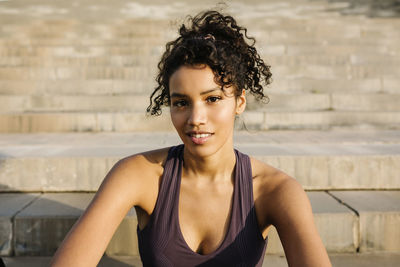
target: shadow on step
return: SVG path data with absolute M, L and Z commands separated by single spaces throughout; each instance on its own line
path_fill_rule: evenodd
M 344 15 L 365 15 L 369 17 L 400 17 L 400 0 L 378 0 L 380 1 L 372 0 L 328 0 L 329 2 L 333 2 L 348 3 L 347 7 L 334 8 L 336 9 L 332 11 L 338 11 Z

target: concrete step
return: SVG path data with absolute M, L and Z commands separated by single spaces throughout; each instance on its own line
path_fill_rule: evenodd
M 90 0 L 73 6 L 68 6 L 62 3 L 55 4 L 46 2 L 46 9 L 40 9 L 32 3 L 22 6 L 18 3 L 2 3 L 1 9 L 5 26 L 3 35 L 8 37 L 16 36 L 20 38 L 33 36 L 37 38 L 49 37 L 60 38 L 61 34 L 79 31 L 81 25 L 75 21 L 89 21 L 86 27 L 82 27 L 87 36 L 107 36 L 108 32 L 114 33 L 113 28 L 109 30 L 104 24 L 114 24 L 117 31 L 123 36 L 128 36 L 135 33 L 137 27 L 132 27 L 126 23 L 120 23 L 124 20 L 131 21 L 145 20 L 152 15 L 152 21 L 162 21 L 164 26 L 166 21 L 192 13 L 194 9 L 198 10 L 210 8 L 209 3 L 190 1 L 183 3 L 172 2 L 168 9 L 161 2 L 153 1 L 144 3 L 140 2 L 131 3 L 127 1 L 119 1 L 110 8 L 109 4 L 103 3 L 94 5 Z M 398 28 L 398 21 L 389 18 L 385 21 L 376 19 L 372 24 L 371 19 L 361 16 L 339 16 L 340 12 L 338 5 L 342 6 L 349 3 L 334 3 L 323 1 L 299 1 L 287 0 L 283 2 L 271 1 L 266 2 L 254 1 L 249 4 L 234 2 L 225 7 L 227 12 L 231 12 L 245 22 L 253 21 L 253 27 L 283 29 L 295 36 L 307 33 L 311 36 L 316 36 L 320 39 L 333 36 L 337 38 L 349 38 L 369 36 L 378 39 L 389 36 L 394 39 L 399 37 Z M 23 23 L 31 27 L 26 27 Z
M 302 77 L 309 78 L 318 77 L 322 79 L 355 79 L 382 78 L 380 77 L 394 78 L 398 77 L 399 73 L 399 69 L 394 69 L 390 66 L 383 66 L 384 62 L 379 65 L 351 65 L 339 66 L 335 67 L 323 65 L 310 65 L 302 66 L 300 69 L 299 66 L 292 66 L 276 65 L 271 68 L 272 73 L 277 75 L 274 78 L 279 79 L 285 77 Z
M 155 81 L 148 79 L 122 80 L 121 79 L 93 79 L 89 80 L 44 80 L 40 81 L 0 80 L 0 94 L 17 95 L 38 95 L 42 94 L 49 95 L 107 95 L 130 94 L 134 93 L 139 94 L 145 94 L 150 95 L 155 85 Z
M 242 20 L 258 20 L 260 25 L 267 26 L 269 31 L 277 31 L 281 30 L 285 31 L 302 32 L 306 34 L 324 34 L 332 37 L 340 37 L 340 33 L 345 39 L 355 35 L 360 35 L 365 32 L 374 32 L 379 30 L 396 32 L 396 27 L 399 23 L 396 18 L 376 19 L 374 21 L 368 18 L 357 16 L 339 16 L 325 9 L 329 4 L 324 3 L 321 9 L 308 10 L 304 9 L 313 5 L 310 1 L 286 0 L 281 5 L 275 1 L 264 2 L 254 1 L 251 6 L 241 3 L 234 3 L 225 7 L 226 12 L 233 13 Z M 176 10 L 175 14 L 170 13 L 169 10 L 163 10 L 151 17 L 146 15 L 141 17 L 123 12 L 118 8 L 126 8 L 128 1 L 120 1 L 117 9 L 109 10 L 110 16 L 107 20 L 98 17 L 90 18 L 90 14 L 79 14 L 79 17 L 72 13 L 79 11 L 68 6 L 71 12 L 55 18 L 50 14 L 42 14 L 42 17 L 28 16 L 23 17 L 24 14 L 15 14 L 22 17 L 21 21 L 4 20 L 4 24 L 0 32 L 8 33 L 17 37 L 22 36 L 13 31 L 26 29 L 32 31 L 32 37 L 45 38 L 53 35 L 56 37 L 60 37 L 60 29 L 68 32 L 73 30 L 80 31 L 91 31 L 92 35 L 84 36 L 85 38 L 94 37 L 99 33 L 105 30 L 116 30 L 119 32 L 135 32 L 135 29 L 121 26 L 129 26 L 129 23 L 136 24 L 140 33 L 147 34 L 146 29 L 149 25 L 163 25 L 164 20 L 178 19 L 182 19 L 181 16 L 186 14 L 184 10 Z M 259 17 L 251 16 L 254 11 L 262 6 L 262 13 L 268 14 L 274 11 L 287 11 L 286 16 L 275 13 L 275 16 Z M 142 3 L 135 4 L 137 11 L 153 7 L 165 7 L 162 3 L 155 1 L 151 1 L 153 5 Z M 207 4 L 191 1 L 187 1 L 187 5 L 179 4 L 173 1 L 172 5 L 181 5 L 182 9 L 191 10 L 191 4 L 199 4 L 199 6 L 208 6 Z M 237 7 L 241 7 L 251 12 L 247 15 L 239 12 Z M 82 7 L 91 8 L 94 4 L 87 1 L 80 6 Z M 318 16 L 322 14 L 328 15 L 324 20 L 320 20 Z M 296 16 L 296 14 L 301 8 L 302 17 Z M 276 24 L 282 25 L 279 29 L 273 28 Z M 84 24 L 85 20 L 90 20 L 92 24 Z M 338 27 L 342 30 L 339 34 L 337 31 Z M 47 33 L 47 36 L 40 35 L 40 33 Z M 103 2 L 103 7 L 109 5 Z M 53 4 L 53 8 L 60 4 Z M 165 16 L 158 16 L 161 12 Z M 67 35 L 66 37 L 72 38 L 73 36 Z M 298 10 L 292 9 L 299 6 Z M 355 22 L 353 25 L 347 22 Z M 291 5 L 295 1 L 295 6 Z M 303 23 L 299 25 L 299 20 Z M 328 34 L 324 31 L 329 30 Z M 28 20 L 31 24 L 26 23 Z M 32 13 L 36 12 L 32 9 Z M 379 25 L 382 29 L 378 29 Z
M 395 221 L 400 219 L 400 193 L 395 191 L 377 191 L 369 192 L 365 191 L 345 192 L 336 191 L 330 193 L 342 203 L 356 211 L 360 222 L 360 251 L 363 252 L 378 250 L 393 251 L 398 251 L 400 240 L 400 229 Z
M 272 66 L 276 66 L 280 65 L 289 66 L 314 65 L 329 66 L 332 68 L 345 65 L 352 66 L 379 64 L 383 62 L 389 66 L 398 66 L 400 63 L 400 56 L 392 56 L 382 57 L 381 55 L 367 54 L 358 55 L 352 54 L 342 55 L 328 54 L 323 57 L 319 54 L 314 54 L 308 55 L 300 54 L 298 55 L 288 55 L 278 56 L 270 55 L 267 57 L 265 57 L 266 61 Z M 23 64 L 22 59 L 14 58 L 4 58 L 3 61 L 9 60 L 10 63 L 19 62 L 16 60 L 20 60 L 21 64 Z M 264 49 L 268 49 L 267 45 Z M 29 64 L 28 60 L 25 64 Z
M 35 113 L 30 113 L 0 114 L 0 132 L 16 133 L 52 132 L 107 132 L 111 131 L 115 132 L 140 131 L 169 131 L 174 130 L 168 114 L 158 117 L 148 117 L 143 110 L 142 112 L 117 113 L 97 112 L 67 112 Z
M 99 29 L 98 24 L 106 28 L 110 25 L 126 25 L 127 21 L 138 22 L 142 21 L 142 25 L 147 22 L 156 22 L 173 19 L 180 19 L 191 11 L 195 12 L 209 6 L 209 3 L 204 3 L 188 0 L 185 4 L 177 2 L 171 2 L 171 6 L 181 8 L 174 10 L 165 7 L 164 3 L 156 1 L 140 2 L 133 4 L 127 0 L 121 0 L 112 6 L 108 2 L 101 3 L 90 1 L 83 2 L 79 5 L 69 6 L 64 3 L 54 3 L 46 0 L 47 6 L 55 11 L 61 7 L 68 11 L 61 14 L 46 13 L 39 9 L 34 9 L 36 3 L 29 3 L 19 12 L 12 13 L 6 8 L 15 7 L 21 7 L 21 3 L 2 3 L 1 12 L 5 15 L 3 31 L 7 32 L 24 27 L 35 29 L 34 33 L 42 32 L 57 33 L 61 30 L 80 29 L 79 24 L 88 21 L 93 22 L 85 25 L 86 29 Z M 251 1 L 251 5 L 239 2 L 231 3 L 222 8 L 225 12 L 232 13 L 241 20 L 257 20 L 263 25 L 273 26 L 281 23 L 282 29 L 302 31 L 311 33 L 320 33 L 332 36 L 338 36 L 342 33 L 344 37 L 365 32 L 381 32 L 382 36 L 385 31 L 394 31 L 396 37 L 400 35 L 396 30 L 399 23 L 397 17 L 370 17 L 357 14 L 344 15 L 328 8 L 340 9 L 351 3 L 338 3 L 322 1 L 296 0 L 285 0 L 281 1 L 273 0 L 266 2 L 256 1 Z M 152 18 L 148 12 L 160 7 L 165 8 L 154 13 Z M 97 14 L 109 14 L 108 18 L 100 18 Z M 21 17 L 20 21 L 7 20 L 12 17 Z M 120 32 L 133 30 L 130 28 L 119 28 Z M 27 9 L 31 10 L 29 16 L 24 13 Z M 343 32 L 334 31 L 341 26 Z M 330 29 L 328 33 L 323 32 L 325 28 Z M 323 20 L 319 19 L 321 15 L 326 15 Z M 256 11 L 259 16 L 253 16 Z M 246 10 L 248 14 L 240 12 Z M 299 25 L 298 21 L 304 22 Z M 348 22 L 359 22 L 353 24 Z M 211 8 L 218 8 L 216 5 Z M 264 14 L 268 17 L 260 16 Z M 98 5 L 93 8 L 94 4 Z M 366 13 L 363 15 L 371 15 Z
M 44 112 L 76 112 L 80 111 L 91 112 L 107 112 L 111 111 L 122 112 L 144 112 L 150 103 L 149 93 L 145 94 L 98 95 L 9 95 L 0 95 L 0 113 Z M 307 94 L 267 94 L 270 100 L 267 105 L 264 101 L 257 101 L 252 95 L 248 95 L 246 109 L 252 111 L 324 111 L 328 110 L 345 111 L 400 111 L 400 94 L 342 94 L 338 93 L 332 94 Z
M 4 57 L 0 58 L 0 66 L 3 67 L 81 67 L 98 66 L 131 67 L 140 65 L 145 66 L 153 62 L 157 64 L 160 57 L 159 53 L 155 54 L 146 53 L 146 56 L 134 54 L 135 55 L 104 55 L 94 56 L 89 54 L 80 56 L 67 55 L 61 56 L 35 56 L 13 57 Z
M 145 77 L 152 77 L 156 75 L 156 68 L 158 57 L 149 58 L 144 55 L 145 58 L 141 60 L 144 64 L 124 67 L 112 66 L 62 67 L 0 67 L 0 80 L 68 80 L 91 79 L 139 79 Z M 352 65 L 338 66 L 334 67 L 325 65 L 307 65 L 300 68 L 296 65 L 291 66 L 283 65 L 274 65 L 271 72 L 279 78 L 298 77 L 303 77 L 307 78 L 314 77 L 318 77 L 321 79 L 352 79 L 377 78 L 385 77 L 390 78 L 396 78 L 400 75 L 399 64 L 393 66 L 382 63 L 374 65 Z
M 0 30 L 0 48 L 6 48 L 22 46 L 36 46 L 83 45 L 87 46 L 96 45 L 134 45 L 140 42 L 164 42 L 167 38 L 176 33 L 172 20 L 183 20 L 183 16 L 173 17 L 168 18 L 121 18 L 109 21 L 99 20 L 86 23 L 85 19 L 79 19 L 75 18 L 70 20 L 38 18 L 26 23 L 12 23 L 7 25 L 8 21 L 2 20 L 6 23 Z M 399 19 L 388 19 L 384 21 L 353 18 L 354 19 L 336 18 L 332 19 L 328 18 L 324 21 L 318 18 L 296 18 L 288 16 L 274 18 L 265 16 L 261 19 L 241 16 L 241 21 L 246 25 L 252 25 L 250 31 L 257 39 L 270 45 L 296 45 L 300 44 L 307 45 L 314 45 L 318 44 L 324 46 L 335 45 L 378 46 L 395 47 L 400 41 L 397 29 L 400 25 Z
M 400 104 L 400 94 L 378 94 L 370 93 L 356 94 L 335 92 L 331 94 L 321 93 L 308 94 L 306 93 L 298 94 L 284 94 L 286 93 L 276 94 L 272 93 L 267 95 L 270 99 L 269 103 L 267 104 L 255 100 L 254 97 L 248 97 L 248 101 L 247 110 L 254 110 L 259 111 L 263 110 L 268 111 L 325 111 L 329 110 L 342 111 L 400 111 L 399 102 Z
M 155 42 L 153 43 L 148 40 L 136 45 L 109 45 L 87 46 L 80 46 L 76 45 L 72 46 L 63 45 L 57 46 L 24 46 L 4 47 L 0 47 L 0 55 L 3 57 L 58 57 L 60 56 L 65 57 L 81 57 L 102 56 L 106 55 L 113 56 L 133 55 L 142 56 L 151 55 L 157 52 L 157 55 L 161 53 L 163 42 Z
M 156 63 L 150 66 L 120 67 L 103 67 L 73 68 L 69 67 L 63 68 L 37 68 L 21 67 L 9 68 L 11 67 L 0 68 L 0 80 L 59 80 L 102 79 L 133 79 L 137 80 L 146 77 L 153 77 L 155 74 Z
M 348 54 L 361 55 L 367 54 L 380 55 L 385 55 L 389 56 L 392 55 L 396 56 L 400 55 L 400 52 L 396 49 L 396 45 L 376 46 L 377 45 L 363 46 L 351 45 L 346 43 L 341 45 L 326 45 L 322 46 L 317 44 L 315 45 L 307 45 L 299 44 L 287 45 L 285 50 L 286 54 L 290 55 L 303 54 L 319 54 L 332 53 L 336 55 L 344 55 Z
M 327 79 L 299 77 L 287 78 L 275 79 L 273 82 L 268 88 L 267 92 L 274 93 L 286 93 L 290 94 L 309 93 L 313 93 L 317 94 L 324 93 L 356 93 L 387 93 L 400 94 L 400 80 L 396 78 L 384 77 L 376 78 L 354 79 Z
M 139 78 L 127 80 L 119 79 L 98 79 L 84 80 L 80 79 L 70 80 L 34 80 L 30 81 L 26 80 L 0 80 L 0 94 L 5 95 L 38 95 L 42 94 L 61 95 L 97 95 L 142 94 L 149 95 L 157 83 L 149 76 L 147 79 Z M 395 94 L 400 94 L 400 79 L 386 77 L 362 79 L 330 79 L 297 77 L 287 78 L 283 77 L 282 79 L 275 79 L 266 89 L 266 94 L 332 94 L 336 93 L 340 94 L 377 93 L 384 94 L 388 93 Z
M 0 30 L 0 45 L 27 44 L 58 44 L 61 36 L 60 32 L 65 33 L 64 40 L 71 41 L 77 39 L 85 41 L 90 45 L 92 40 L 112 41 L 110 35 L 116 36 L 120 39 L 132 37 L 143 37 L 162 36 L 160 29 L 172 30 L 164 24 L 171 20 L 180 18 L 180 14 L 175 17 L 170 15 L 163 18 L 154 16 L 150 19 L 149 17 L 140 18 L 127 17 L 121 12 L 119 19 L 105 20 L 94 19 L 85 24 L 84 19 L 75 17 L 67 19 L 57 18 L 47 19 L 45 15 L 40 18 L 29 19 L 31 23 L 24 24 L 7 21 Z M 400 39 L 397 28 L 400 24 L 396 18 L 381 20 L 370 20 L 358 17 L 350 17 L 338 19 L 338 17 L 329 17 L 329 13 L 324 12 L 327 17 L 323 20 L 310 16 L 301 18 L 294 16 L 267 16 L 268 10 L 261 10 L 266 15 L 261 18 L 249 15 L 245 16 L 236 14 L 244 23 L 257 22 L 252 28 L 264 28 L 264 32 L 268 34 L 262 37 L 268 41 L 304 43 L 308 41 L 329 40 L 336 43 L 347 42 L 349 41 L 356 44 L 361 44 L 363 39 L 367 40 L 366 45 L 380 43 L 392 44 Z M 35 42 L 30 43 L 23 39 L 21 32 L 29 35 L 30 40 Z M 18 40 L 17 44 L 9 41 L 5 37 Z M 230 8 L 232 13 L 237 13 L 239 9 Z M 79 39 L 79 33 L 86 33 L 83 38 Z M 387 42 L 391 36 L 392 42 Z M 244 4 L 238 3 L 242 8 Z M 289 13 L 294 11 L 286 9 Z M 279 8 L 276 4 L 275 9 Z M 378 36 L 381 38 L 373 38 Z
M 393 267 L 397 267 L 400 260 L 400 253 L 390 253 L 380 252 L 378 253 L 330 253 L 329 256 L 333 267 L 373 267 L 378 266 Z M 105 255 L 99 263 L 98 267 L 126 267 L 130 266 L 135 267 L 143 267 L 140 258 L 132 256 L 109 256 Z M 39 267 L 46 266 L 50 263 L 51 257 L 28 257 L 4 257 L 4 261 L 7 267 L 24 267 L 29 265 L 31 267 Z M 288 265 L 285 257 L 281 255 L 265 255 L 264 260 L 263 267 L 288 267 Z
M 326 249 L 330 253 L 356 253 L 358 249 L 364 250 L 364 246 L 368 244 L 368 251 L 400 252 L 399 230 L 395 227 L 400 223 L 400 191 L 336 191 L 332 192 L 307 192 L 310 199 L 313 210 L 315 222 Z M 20 194 L 0 194 L 1 201 L 0 208 L 2 229 L 14 229 L 2 232 L 2 244 L 8 244 L 8 250 L 2 249 L 1 256 L 51 256 L 55 251 L 68 231 L 92 199 L 93 194 L 83 193 L 49 193 L 32 195 Z M 131 209 L 118 228 L 106 250 L 107 255 L 121 255 L 138 256 L 137 238 L 136 234 L 137 220 L 135 210 Z M 280 254 L 284 253 L 275 229 L 269 233 L 269 243 L 266 254 Z M 357 199 L 360 195 L 364 197 L 353 207 L 348 199 Z M 22 198 L 24 198 L 25 205 L 21 208 Z M 380 236 L 382 241 L 377 243 L 377 236 Z M 7 207 L 2 203 L 7 199 Z M 370 218 L 377 218 L 371 222 Z
M 0 38 L 0 55 L 3 57 L 57 57 L 62 56 L 66 57 L 99 56 L 131 55 L 136 52 L 141 56 L 140 52 L 149 53 L 159 47 L 162 48 L 164 44 L 172 38 L 176 37 L 176 33 L 170 30 L 170 36 L 161 33 L 163 30 L 163 25 L 159 25 L 158 36 L 155 36 L 150 32 L 148 36 L 137 36 L 136 28 L 131 38 L 125 38 L 116 34 L 111 30 L 107 39 L 98 38 L 91 40 L 79 39 L 79 34 L 85 34 L 85 32 L 79 33 L 75 31 L 76 38 L 56 38 L 57 42 L 52 40 L 48 40 L 49 43 L 43 43 L 48 39 L 44 38 L 36 39 L 31 37 L 27 39 L 20 41 L 11 37 L 5 39 L 8 44 L 2 44 Z M 339 41 L 317 36 L 311 39 L 301 32 L 286 32 L 285 34 L 292 35 L 293 41 L 278 40 L 270 39 L 265 40 L 263 35 L 257 36 L 258 41 L 266 44 L 259 46 L 261 52 L 268 54 L 269 47 L 285 47 L 284 53 L 290 56 L 301 56 L 301 50 L 306 54 L 316 55 L 320 52 L 330 52 L 328 57 L 337 56 L 352 55 L 359 56 L 364 55 L 368 57 L 386 56 L 389 57 L 394 55 L 396 59 L 400 55 L 395 49 L 400 44 L 400 39 L 389 42 L 379 41 L 372 43 L 363 44 L 363 38 L 357 36 L 357 42 L 346 39 Z M 263 30 L 263 34 L 269 35 L 268 30 Z M 131 29 L 136 25 L 129 25 Z
M 42 56 L 18 56 L 0 57 L 0 67 L 76 67 L 103 66 L 126 67 L 149 64 L 151 62 L 159 60 L 160 56 L 158 53 L 151 53 L 147 52 L 145 57 L 143 54 L 125 55 L 110 55 L 104 54 L 96 55 L 90 52 L 90 47 L 86 48 L 84 47 L 76 46 L 71 48 L 76 54 L 72 52 L 65 52 L 64 55 L 50 56 L 46 55 Z M 301 55 L 283 55 L 279 56 L 273 55 L 269 55 L 265 57 L 266 62 L 272 66 L 277 66 L 281 65 L 286 66 L 313 65 L 329 66 L 332 68 L 345 65 L 351 66 L 368 65 L 376 64 L 381 66 L 383 61 L 386 67 L 396 67 L 400 65 L 400 56 L 390 56 L 384 57 L 372 54 L 358 55 L 339 55 L 329 54 L 323 57 L 320 54 L 308 55 L 299 54 Z M 156 45 L 153 44 L 153 51 L 157 51 L 162 44 Z M 87 54 L 83 54 L 86 49 Z M 267 45 L 265 49 L 269 50 Z M 144 45 L 143 42 L 139 44 Z
M 308 190 L 319 190 L 400 189 L 400 178 L 398 171 L 400 164 L 400 131 L 355 131 L 346 131 L 301 131 L 235 132 L 234 139 L 236 148 L 243 152 L 284 171 L 296 179 Z M 152 133 L 146 132 L 142 133 L 96 133 L 52 134 L 0 134 L 0 192 L 17 192 L 22 191 L 35 192 L 96 191 L 102 180 L 117 160 L 133 154 L 153 149 L 180 144 L 180 139 L 176 133 L 168 132 Z
M 371 22 L 367 21 L 353 20 L 342 21 L 336 20 L 331 20 L 332 23 L 328 25 L 321 20 L 316 20 L 310 19 L 306 20 L 302 20 L 291 18 L 284 18 L 294 23 L 300 24 L 302 28 L 279 27 L 277 26 L 284 23 L 284 19 L 278 20 L 267 19 L 264 21 L 259 21 L 256 29 L 264 29 L 262 34 L 259 30 L 255 32 L 256 39 L 272 45 L 284 44 L 285 45 L 314 45 L 318 44 L 324 46 L 350 45 L 359 46 L 386 46 L 391 47 L 400 42 L 400 37 L 389 38 L 391 33 L 396 34 L 396 29 L 387 27 L 389 23 L 388 22 L 380 24 L 386 35 L 379 38 L 375 38 L 380 34 L 374 29 L 376 21 Z M 347 33 L 341 31 L 342 37 L 332 32 L 332 26 L 335 28 L 334 31 L 348 30 Z M 391 21 L 394 25 L 399 26 L 398 18 Z M 317 32 L 314 26 L 320 24 L 320 32 Z M 367 27 L 363 27 L 362 23 L 368 23 Z M 315 25 L 309 25 L 313 22 Z M 353 29 L 348 28 L 350 25 Z
M 245 124 L 250 128 L 264 130 L 269 129 L 273 130 L 280 129 L 319 129 L 346 128 L 368 128 L 391 129 L 399 129 L 400 120 L 398 112 L 378 112 L 360 111 L 356 112 L 350 111 L 332 111 L 318 112 L 283 112 L 267 111 L 263 114 L 259 112 L 255 113 L 248 112 L 247 114 L 243 115 Z
M 0 112 L 10 113 L 23 112 L 65 112 L 77 112 L 81 111 L 88 112 L 107 112 L 111 111 L 122 112 L 144 112 L 150 103 L 149 94 L 145 95 L 137 95 L 131 94 L 129 95 L 96 95 L 98 96 L 92 95 L 41 95 L 0 95 Z
M 169 117 L 168 108 L 165 108 L 162 116 L 158 117 L 150 117 L 145 114 L 145 111 L 137 112 L 48 112 L 4 113 L 0 114 L 0 133 L 25 133 L 48 132 L 116 132 L 149 131 L 172 131 L 173 127 Z M 336 128 L 353 129 L 367 128 L 376 129 L 400 129 L 400 119 L 399 112 L 393 111 L 337 111 L 333 110 L 321 111 L 264 111 L 247 111 L 242 115 L 236 125 L 236 129 L 267 130 L 293 129 L 304 130 L 308 129 L 319 130 L 323 130 Z

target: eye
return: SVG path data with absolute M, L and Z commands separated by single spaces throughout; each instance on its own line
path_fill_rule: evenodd
M 185 100 L 176 100 L 178 101 L 174 101 L 172 105 L 175 107 L 182 107 L 188 104 L 187 103 Z
M 206 101 L 212 103 L 219 102 L 217 101 L 221 100 L 221 97 L 217 96 L 211 96 L 207 98 Z

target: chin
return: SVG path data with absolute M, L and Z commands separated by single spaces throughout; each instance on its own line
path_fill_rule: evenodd
M 185 146 L 185 150 L 188 150 L 191 154 L 196 155 L 200 157 L 207 157 L 213 155 L 223 148 L 227 143 L 225 142 L 229 139 L 227 138 L 223 141 L 217 139 L 221 139 L 221 137 L 218 137 L 214 135 L 208 141 L 203 144 L 195 144 L 185 133 L 183 136 L 183 139 L 181 135 L 181 140 L 182 140 Z
M 185 143 L 185 150 L 187 150 L 191 155 L 200 157 L 204 158 L 212 155 L 216 153 L 217 149 L 215 146 L 196 145 L 188 144 Z

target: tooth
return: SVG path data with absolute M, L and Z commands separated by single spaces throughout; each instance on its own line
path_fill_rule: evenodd
M 198 138 L 202 138 L 210 136 L 210 134 L 191 134 L 192 137 Z

